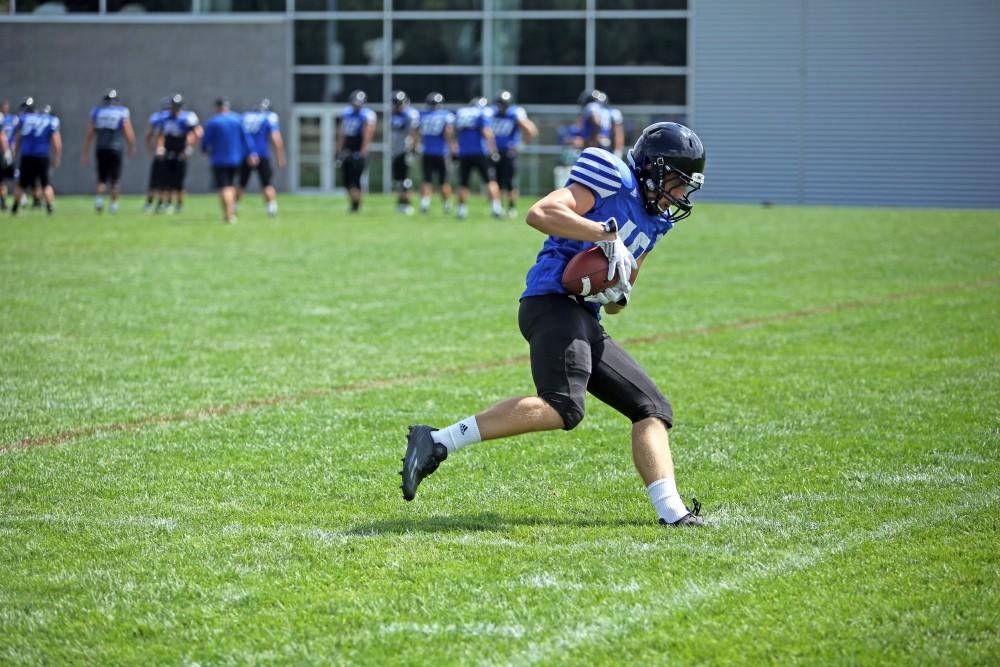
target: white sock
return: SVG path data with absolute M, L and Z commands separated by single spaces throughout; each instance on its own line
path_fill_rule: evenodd
M 444 444 L 450 454 L 465 446 L 481 442 L 481 437 L 475 416 L 471 416 L 456 423 L 444 429 L 432 432 L 431 436 L 435 443 Z
M 96 196 L 95 199 L 95 207 L 99 209 L 104 207 L 103 206 L 103 197 L 101 196 Z
M 498 198 L 492 201 L 492 212 L 497 216 L 501 215 L 503 211 L 501 202 Z
M 276 200 L 273 200 L 267 203 L 267 212 L 272 215 L 276 214 L 278 210 L 278 205 Z
M 688 512 L 676 489 L 675 480 L 671 478 L 663 478 L 652 483 L 647 488 L 650 499 L 659 517 L 663 519 L 668 523 L 674 523 Z
M 423 212 L 429 209 L 431 201 L 430 197 L 422 197 L 420 201 L 420 207 Z
M 109 210 L 113 213 L 117 212 L 118 208 L 118 202 L 116 201 L 112 201 L 109 206 Z

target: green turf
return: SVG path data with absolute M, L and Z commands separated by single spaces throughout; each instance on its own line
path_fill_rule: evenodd
M 133 198 L 116 217 L 96 217 L 85 198 L 61 198 L 55 217 L 29 213 L 0 223 L 0 662 L 4 664 L 853 664 L 998 664 L 1000 648 L 1000 214 L 993 212 L 701 205 L 646 261 L 630 308 L 605 323 L 671 396 L 678 420 L 671 437 L 681 493 L 700 497 L 710 525 L 701 531 L 660 529 L 630 460 L 627 421 L 594 401 L 580 428 L 471 447 L 448 460 L 409 505 L 400 499 L 397 472 L 408 423 L 448 424 L 505 397 L 532 391 L 525 346 L 516 328 L 517 295 L 542 237 L 521 222 L 490 220 L 477 200 L 472 221 L 396 216 L 388 199 L 371 199 L 359 216 L 347 216 L 344 199 L 283 197 L 279 219 L 268 220 L 258 200 L 247 201 L 237 226 L 223 226 L 214 199 L 193 198 L 183 216 L 145 216 Z

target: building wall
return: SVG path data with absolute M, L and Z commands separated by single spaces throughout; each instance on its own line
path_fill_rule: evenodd
M 115 87 L 131 110 L 139 147 L 137 154 L 125 162 L 123 185 L 125 192 L 143 192 L 147 184 L 149 157 L 141 144 L 150 114 L 157 109 L 162 98 L 177 91 L 185 96 L 187 108 L 194 110 L 204 122 L 213 112 L 213 100 L 220 95 L 228 97 L 239 111 L 262 97 L 270 97 L 285 126 L 291 117 L 290 33 L 284 21 L 267 19 L 257 22 L 225 23 L 0 23 L 0 89 L 0 96 L 10 99 L 13 112 L 21 98 L 31 94 L 39 104 L 51 104 L 61 122 L 64 147 L 63 166 L 53 174 L 56 190 L 65 193 L 92 192 L 94 185 L 94 168 L 81 168 L 79 162 L 91 106 L 98 103 L 106 88 Z M 187 182 L 190 192 L 205 192 L 211 184 L 206 159 L 196 155 L 190 164 Z M 278 188 L 286 187 L 286 173 L 278 172 Z
M 1000 4 L 992 0 L 962 0 L 945 6 L 936 0 L 842 0 L 835 3 L 795 0 L 748 3 L 741 0 L 692 0 L 692 122 L 708 147 L 706 200 L 765 201 L 797 203 L 967 207 L 1000 207 L 1000 47 Z

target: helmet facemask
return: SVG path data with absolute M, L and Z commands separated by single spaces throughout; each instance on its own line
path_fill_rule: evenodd
M 700 173 L 687 174 L 669 165 L 666 158 L 662 156 L 656 156 L 648 159 L 646 163 L 641 167 L 639 179 L 645 194 L 655 194 L 653 198 L 646 196 L 644 203 L 647 210 L 650 214 L 669 216 L 675 223 L 691 215 L 693 207 L 690 196 L 704 185 L 704 175 Z M 675 191 L 682 187 L 682 194 L 678 197 Z

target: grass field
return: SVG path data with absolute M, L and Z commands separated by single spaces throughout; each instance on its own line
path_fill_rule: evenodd
M 683 531 L 660 528 L 630 459 L 627 421 L 594 400 L 578 429 L 478 445 L 449 458 L 410 504 L 402 502 L 397 472 L 408 423 L 446 425 L 505 396 L 532 392 L 525 345 L 516 328 L 517 297 L 542 236 L 517 221 L 491 221 L 478 201 L 472 221 L 396 216 L 389 200 L 371 199 L 360 216 L 348 217 L 343 199 L 283 198 L 280 219 L 268 221 L 256 199 L 244 206 L 239 225 L 223 226 L 215 199 L 194 197 L 183 216 L 146 217 L 132 198 L 117 217 L 95 216 L 89 198 L 62 198 L 54 218 L 30 213 L 0 224 L 0 664 L 732 664 L 999 664 L 1000 649 L 1000 212 L 699 205 L 646 262 L 630 308 L 605 323 L 670 395 L 678 419 L 671 437 L 681 494 L 701 499 L 709 527 Z

